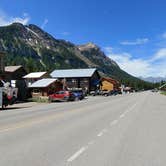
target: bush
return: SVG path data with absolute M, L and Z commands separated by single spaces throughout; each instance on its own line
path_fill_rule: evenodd
M 162 91 L 161 94 L 166 95 L 166 91 Z

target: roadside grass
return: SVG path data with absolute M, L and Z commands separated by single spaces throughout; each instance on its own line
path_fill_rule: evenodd
M 161 94 L 166 95 L 166 91 L 162 91 Z
M 29 102 L 33 102 L 42 103 L 49 103 L 48 97 L 36 97 L 28 99 Z

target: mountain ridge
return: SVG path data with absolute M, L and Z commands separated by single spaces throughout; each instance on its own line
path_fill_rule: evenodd
M 28 72 L 37 71 L 42 71 L 46 70 L 48 71 L 52 71 L 56 69 L 84 68 L 96 68 L 105 75 L 112 77 L 126 84 L 134 86 L 136 81 L 141 85 L 142 81 L 139 79 L 131 75 L 120 69 L 117 63 L 105 55 L 104 51 L 101 51 L 100 47 L 93 43 L 89 43 L 81 45 L 77 45 L 65 40 L 57 39 L 37 26 L 33 24 L 25 25 L 18 23 L 14 23 L 8 26 L 0 27 L 0 51 L 4 51 L 7 52 L 7 56 L 5 60 L 6 65 L 22 65 L 26 68 Z
M 140 79 L 151 83 L 158 83 L 162 81 L 166 81 L 166 77 L 154 77 L 150 76 L 152 77 L 139 77 Z

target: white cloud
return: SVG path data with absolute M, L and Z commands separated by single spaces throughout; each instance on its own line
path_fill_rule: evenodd
M 28 24 L 28 23 L 30 19 L 29 15 L 27 13 L 23 13 L 23 16 L 21 17 L 17 17 L 9 16 L 1 10 L 0 11 L 0 26 L 4 26 L 9 25 L 15 22 L 17 22 L 21 23 L 25 25 Z
M 149 40 L 148 38 L 141 38 L 143 39 L 139 38 L 134 41 L 126 41 L 128 40 L 120 42 L 121 45 L 140 45 L 145 44 L 150 41 Z
M 44 19 L 43 23 L 42 23 L 41 27 L 43 30 L 48 23 L 48 19 Z
M 106 47 L 107 56 L 116 61 L 120 67 L 122 69 L 130 74 L 138 77 L 141 76 L 147 77 L 148 76 L 166 76 L 166 57 L 164 53 L 166 50 L 166 48 L 161 49 L 156 52 L 152 57 L 148 59 L 138 58 L 132 58 L 134 57 L 130 54 L 125 52 L 119 53 L 114 53 L 112 50 L 112 46 L 109 52 L 109 47 Z M 158 57 L 157 58 L 157 59 L 154 58 Z M 159 59 L 160 58 L 162 59 Z
M 157 51 L 152 59 L 152 61 L 160 60 L 163 59 L 163 60 L 166 59 L 166 48 L 162 48 Z

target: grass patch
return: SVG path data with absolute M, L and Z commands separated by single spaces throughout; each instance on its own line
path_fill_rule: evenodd
M 48 98 L 49 97 L 36 97 L 28 99 L 29 102 L 33 102 L 42 103 L 49 103 Z
M 161 94 L 166 95 L 166 91 L 162 91 Z

